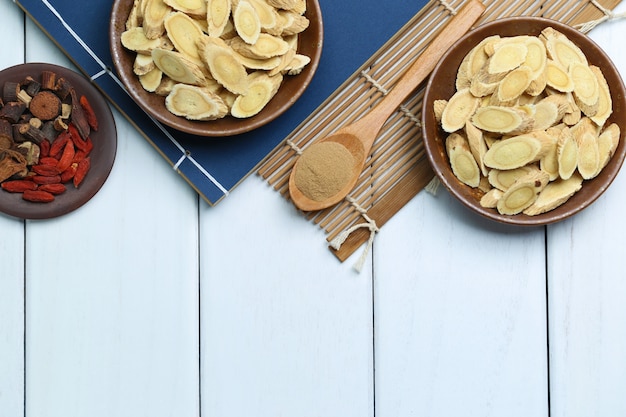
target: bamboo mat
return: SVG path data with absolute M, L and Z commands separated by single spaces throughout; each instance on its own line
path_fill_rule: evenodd
M 395 214 L 431 181 L 434 175 L 425 154 L 420 127 L 422 100 L 426 81 L 415 92 L 385 124 L 373 146 L 372 153 L 354 190 L 344 201 L 331 208 L 302 214 L 325 231 L 332 251 L 343 262 L 367 241 L 370 246 L 375 233 Z M 264 160 L 258 172 L 275 190 L 289 200 L 288 178 L 299 151 L 315 140 L 329 135 L 342 126 L 356 120 L 377 104 L 394 85 L 406 69 L 421 53 L 456 11 L 461 8 L 463 1 L 432 0 L 369 59 L 302 123 Z M 587 32 L 597 24 L 614 17 L 611 11 L 621 0 L 554 0 L 523 2 L 512 0 L 485 0 L 486 11 L 477 24 L 509 16 L 538 16 L 555 19 Z

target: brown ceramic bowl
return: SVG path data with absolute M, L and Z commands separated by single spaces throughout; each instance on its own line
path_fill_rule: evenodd
M 57 196 L 53 202 L 47 203 L 36 203 L 23 200 L 21 194 L 7 192 L 0 189 L 0 212 L 23 219 L 47 219 L 62 216 L 77 209 L 85 204 L 101 189 L 111 172 L 115 159 L 117 147 L 117 135 L 115 121 L 107 101 L 104 97 L 87 78 L 67 68 L 47 63 L 26 63 L 7 68 L 0 72 L 0 87 L 7 81 L 20 82 L 28 75 L 39 81 L 43 71 L 51 71 L 64 78 L 75 88 L 78 96 L 85 95 L 93 109 L 98 121 L 98 129 L 90 134 L 94 147 L 90 154 L 91 166 L 82 183 L 76 189 L 71 183 L 67 183 L 65 192 Z
M 293 76 L 286 76 L 278 92 L 263 110 L 255 116 L 244 119 L 238 119 L 230 116 L 214 121 L 191 121 L 173 114 L 166 109 L 163 97 L 145 91 L 140 84 L 138 78 L 133 72 L 133 65 L 135 53 L 124 48 L 120 41 L 121 34 L 125 29 L 125 23 L 133 4 L 133 0 L 115 0 L 112 7 L 109 37 L 111 53 L 117 74 L 136 103 L 158 121 L 177 130 L 198 136 L 213 137 L 230 136 L 247 132 L 265 125 L 278 117 L 290 108 L 304 92 L 310 83 L 318 66 L 322 50 L 323 36 L 322 16 L 318 0 L 307 0 L 307 10 L 305 15 L 310 21 L 310 26 L 300 35 L 298 51 L 310 57 L 311 61 L 300 74 Z
M 610 185 L 618 173 L 624 160 L 626 149 L 624 138 L 626 127 L 626 94 L 624 84 L 617 69 L 605 52 L 587 36 L 569 26 L 550 19 L 526 17 L 514 17 L 499 20 L 482 25 L 468 33 L 448 50 L 435 68 L 427 85 L 423 102 L 423 134 L 426 151 L 430 162 L 437 176 L 452 195 L 473 211 L 492 220 L 509 224 L 533 226 L 554 223 L 574 215 L 594 202 Z M 496 210 L 482 207 L 479 202 L 482 193 L 458 181 L 452 172 L 444 145 L 446 134 L 438 125 L 432 109 L 435 99 L 449 99 L 455 91 L 455 82 L 456 74 L 462 59 L 481 40 L 488 36 L 495 35 L 506 36 L 531 35 L 536 36 L 549 25 L 564 34 L 582 49 L 590 63 L 600 67 L 610 86 L 613 105 L 613 112 L 606 124 L 616 122 L 621 127 L 621 135 L 619 147 L 609 163 L 596 178 L 584 182 L 582 188 L 564 204 L 551 211 L 535 216 L 519 215 L 501 215 Z

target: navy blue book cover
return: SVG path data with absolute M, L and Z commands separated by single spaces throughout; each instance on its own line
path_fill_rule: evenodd
M 115 74 L 109 47 L 108 31 L 112 0 L 91 0 L 88 7 L 76 7 L 76 2 L 68 0 L 13 0 L 70 58 L 76 65 L 117 107 L 158 151 L 190 184 L 209 204 L 215 204 L 228 194 L 261 163 L 266 156 L 425 5 L 427 0 L 381 2 L 377 0 L 320 0 L 324 29 L 324 42 L 319 67 L 312 82 L 298 102 L 278 119 L 254 131 L 225 138 L 201 138 L 169 129 L 149 118 L 125 91 Z

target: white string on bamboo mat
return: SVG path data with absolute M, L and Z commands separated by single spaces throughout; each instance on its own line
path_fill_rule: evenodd
M 575 27 L 584 33 L 587 33 L 598 25 L 606 21 L 621 19 L 626 17 L 626 12 L 616 13 L 609 9 L 605 7 L 595 0 L 590 0 L 592 4 L 598 8 L 604 15 L 598 19 L 588 22 L 581 24 L 575 25 Z
M 365 220 L 365 222 L 356 224 L 340 233 L 330 242 L 330 246 L 335 250 L 339 250 L 347 238 L 355 231 L 361 228 L 367 228 L 371 232 L 366 246 L 354 267 L 357 272 L 361 272 L 362 269 L 368 254 L 373 244 L 375 235 L 379 230 L 376 224 L 376 222 L 367 215 L 367 211 L 352 197 L 346 197 L 346 199 Z

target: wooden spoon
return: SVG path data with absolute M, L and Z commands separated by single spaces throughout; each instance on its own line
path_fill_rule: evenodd
M 342 200 L 354 187 L 361 173 L 372 146 L 382 126 L 395 110 L 399 107 L 421 82 L 425 80 L 441 57 L 448 49 L 455 42 L 469 30 L 485 10 L 485 6 L 478 0 L 470 0 L 448 23 L 444 29 L 430 44 L 410 67 L 386 97 L 364 117 L 352 124 L 342 128 L 333 134 L 317 141 L 305 149 L 302 155 L 295 163 L 289 178 L 289 191 L 292 200 L 297 207 L 304 211 L 320 210 L 331 206 Z M 351 170 L 350 179 L 337 193 L 319 201 L 308 197 L 297 187 L 295 178 L 302 157 L 313 148 L 323 142 L 329 141 L 336 142 L 345 147 L 352 155 L 354 159 L 354 165 L 335 168 L 341 170 Z

